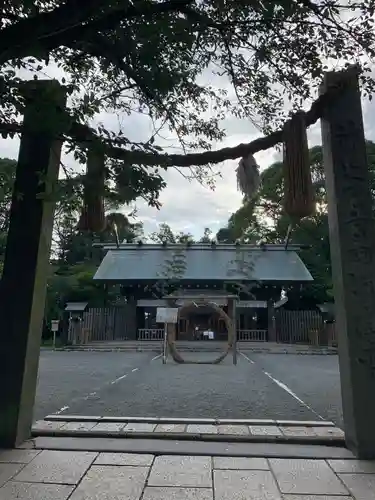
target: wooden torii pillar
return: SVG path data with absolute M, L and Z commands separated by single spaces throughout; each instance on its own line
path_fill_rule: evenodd
M 238 360 L 237 353 L 237 298 L 233 297 L 229 297 L 231 298 L 228 298 L 228 316 L 229 316 L 232 323 L 232 327 L 233 331 L 232 330 L 233 340 L 232 350 L 233 364 L 237 366 L 237 358 Z
M 26 105 L 12 203 L 3 274 L 0 284 L 0 447 L 13 447 L 30 437 L 36 388 L 47 280 L 55 204 L 53 200 L 52 191 L 57 182 L 60 162 L 61 141 L 57 140 L 63 121 L 62 115 L 65 105 L 65 91 L 57 81 L 32 81 L 25 86 Z
M 322 93 L 333 88 L 337 88 L 337 94 L 323 111 L 322 125 L 323 153 L 328 203 L 329 229 L 338 341 L 341 386 L 346 442 L 348 447 L 360 458 L 375 459 L 375 226 L 373 214 L 360 93 L 358 82 L 358 69 L 353 67 L 346 71 L 327 73 L 321 88 Z

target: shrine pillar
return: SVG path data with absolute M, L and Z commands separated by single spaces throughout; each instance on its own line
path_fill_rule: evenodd
M 375 459 L 375 260 L 375 228 L 368 166 L 357 68 L 353 67 L 346 71 L 326 73 L 321 89 L 322 94 L 335 88 L 335 93 L 323 111 L 322 124 L 323 155 L 328 206 L 329 232 L 335 303 L 341 385 L 345 435 L 348 448 L 360 458 Z
M 23 88 L 26 104 L 10 216 L 10 222 L 0 290 L 0 447 L 13 447 L 30 437 L 36 388 L 44 311 L 55 205 L 54 194 L 60 165 L 61 141 L 57 139 L 62 130 L 65 101 L 65 91 L 57 81 L 31 81 Z

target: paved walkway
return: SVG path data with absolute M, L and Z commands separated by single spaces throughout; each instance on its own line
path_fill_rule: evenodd
M 363 462 L 351 459 L 317 459 L 246 457 L 181 456 L 98 452 L 17 449 L 0 453 L 0 500 L 198 500 L 375 500 L 375 462 Z
M 34 424 L 34 438 L 24 443 L 18 450 L 0 451 L 0 500 L 355 500 L 375 500 L 375 462 L 357 461 L 344 446 L 343 432 L 330 422 L 312 422 L 260 420 L 223 421 L 191 419 L 138 419 L 94 417 L 61 417 L 54 415 Z

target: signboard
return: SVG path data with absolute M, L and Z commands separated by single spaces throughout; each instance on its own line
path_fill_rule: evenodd
M 53 347 L 55 350 L 56 344 L 56 332 L 58 332 L 59 326 L 59 320 L 52 320 L 51 323 L 51 329 L 53 333 Z
M 169 308 L 159 307 L 157 308 L 156 321 L 158 323 L 177 323 L 178 319 L 178 308 Z
M 52 320 L 51 323 L 51 328 L 52 332 L 57 332 L 59 328 L 59 320 Z

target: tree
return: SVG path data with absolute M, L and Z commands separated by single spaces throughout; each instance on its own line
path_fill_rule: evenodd
M 116 242 L 115 237 L 108 229 L 101 233 L 93 236 L 85 232 L 78 231 L 76 228 L 77 224 L 77 219 L 70 219 L 68 214 L 66 217 L 66 224 L 60 226 L 58 248 L 58 260 L 61 264 L 72 265 L 89 261 L 94 263 L 95 265 L 99 265 L 101 260 L 102 255 L 100 249 L 93 246 L 93 243 L 102 243 L 110 241 Z M 143 233 L 142 223 L 130 223 L 129 219 L 123 214 L 119 212 L 112 212 L 107 215 L 107 220 L 112 223 L 109 227 L 115 223 L 118 235 L 119 242 L 133 242 L 137 236 L 139 236 Z
M 54 218 L 53 245 L 52 257 L 57 257 L 61 262 L 76 263 L 91 257 L 92 248 L 92 236 L 77 231 L 77 224 L 81 207 L 82 189 L 82 175 L 76 175 L 68 179 L 60 179 L 58 183 L 55 196 L 57 201 Z M 0 158 L 0 262 L 4 257 L 6 240 L 9 224 L 10 209 L 16 172 L 17 162 L 11 159 Z M 120 241 L 126 240 L 133 241 L 137 233 L 142 233 L 142 223 L 131 224 L 126 216 L 114 210 L 121 208 L 120 199 L 107 187 L 105 194 L 105 206 L 107 210 L 107 221 L 115 222 L 118 229 Z M 99 238 L 103 241 L 111 236 L 107 232 L 102 235 L 96 235 L 97 240 Z M 66 255 L 69 250 L 77 253 L 71 257 Z
M 92 303 L 103 303 L 105 296 L 103 287 L 96 284 L 92 279 L 101 260 L 102 256 L 101 249 L 92 247 L 92 235 L 86 234 L 77 230 L 77 224 L 81 206 L 82 183 L 80 174 L 68 179 L 61 179 L 58 184 L 56 192 L 57 200 L 54 223 L 53 238 L 53 246 L 48 280 L 45 316 L 48 321 L 59 317 L 67 300 L 86 300 Z M 0 161 L 0 278 L 5 252 L 7 235 L 9 227 L 9 219 L 17 162 L 3 157 Z M 118 199 L 107 189 L 105 203 L 107 209 L 113 209 L 107 215 L 108 220 L 116 223 L 120 241 L 126 240 L 133 241 L 137 235 L 142 233 L 142 223 L 132 224 L 124 214 L 114 211 L 119 205 Z M 95 236 L 98 241 L 104 242 L 114 238 L 107 232 Z
M 78 213 L 77 209 L 78 203 L 68 196 L 70 203 L 62 206 L 59 213 L 59 222 L 58 232 L 55 230 L 56 240 L 55 258 L 51 260 L 51 271 L 47 287 L 47 296 L 45 317 L 50 320 L 60 316 L 67 301 L 86 301 L 93 305 L 103 305 L 106 300 L 111 300 L 116 291 L 112 290 L 108 293 L 102 285 L 92 280 L 102 259 L 103 255 L 101 248 L 96 248 L 93 244 L 92 235 L 77 230 Z M 108 220 L 116 224 L 119 241 L 132 241 L 144 231 L 140 222 L 132 224 L 124 214 L 117 212 L 110 212 L 107 216 Z M 95 236 L 95 241 L 103 243 L 115 238 L 106 231 Z M 55 220 L 55 229 L 57 225 Z
M 175 235 L 169 225 L 165 223 L 161 223 L 159 226 L 159 230 L 150 234 L 150 240 L 155 243 L 169 243 L 173 244 L 180 243 L 194 242 L 193 236 L 189 233 L 180 232 Z
M 245 0 L 233 2 L 218 0 L 92 0 L 88 2 L 73 0 L 3 0 L 0 5 L 0 65 L 2 99 L 0 108 L 1 130 L 3 134 L 19 132 L 18 122 L 25 104 L 20 89 L 22 83 L 19 68 L 41 76 L 53 65 L 64 71 L 64 80 L 70 93 L 65 146 L 83 161 L 85 156 L 83 142 L 96 139 L 104 145 L 108 156 L 107 177 L 126 202 L 141 196 L 154 206 L 159 206 L 158 195 L 165 185 L 161 169 L 149 167 L 155 165 L 164 168 L 177 166 L 177 159 L 167 160 L 160 145 L 159 131 L 166 127 L 172 130 L 184 152 L 191 150 L 209 150 L 214 141 L 219 141 L 225 136 L 222 121 L 229 114 L 255 122 L 265 131 L 278 124 L 285 115 L 285 98 L 290 100 L 293 109 L 313 95 L 324 71 L 329 68 L 330 62 L 371 61 L 374 54 L 374 6 L 371 0 L 316 0 Z M 124 116 L 139 113 L 149 118 L 152 131 L 148 138 L 138 141 L 126 136 L 120 126 L 110 130 L 99 121 L 103 111 Z M 207 84 L 201 77 L 206 71 L 230 80 L 231 88 L 227 90 L 225 81 L 217 86 Z M 373 79 L 365 72 L 361 77 L 366 92 L 373 91 Z M 202 165 L 196 172 L 197 179 L 204 179 L 208 171 Z M 197 164 L 195 159 L 189 159 L 190 164 Z
M 190 233 L 179 232 L 176 236 L 176 242 L 179 243 L 194 243 L 194 238 L 192 234 Z
M 202 237 L 200 238 L 199 242 L 202 243 L 210 243 L 212 240 L 212 230 L 207 227 L 204 229 L 204 233 Z
M 167 223 L 163 223 L 159 225 L 159 230 L 150 234 L 150 241 L 157 243 L 163 243 L 163 242 L 175 244 L 178 243 L 182 244 L 185 243 L 195 243 L 195 239 L 191 233 L 180 232 L 175 234 Z M 207 227 L 204 229 L 204 233 L 202 237 L 198 239 L 197 243 L 210 243 L 212 240 L 212 230 Z
M 176 239 L 174 234 L 172 230 L 169 225 L 165 223 L 160 223 L 158 231 L 153 232 L 150 236 L 150 240 L 155 243 L 164 243 L 162 242 L 171 243 L 176 243 Z
M 236 239 L 234 236 L 232 229 L 229 226 L 227 227 L 220 228 L 216 235 L 216 238 L 219 243 L 235 243 Z
M 290 222 L 289 218 L 283 209 L 283 174 L 282 163 L 276 162 L 261 173 L 261 187 L 256 197 L 251 200 L 245 199 L 243 205 L 230 218 L 227 226 L 219 230 L 217 238 L 222 241 L 226 238 L 232 241 L 238 239 L 250 243 L 284 243 Z M 310 164 L 315 190 L 317 205 L 317 209 L 315 214 L 300 221 L 292 231 L 290 243 L 303 244 L 304 248 L 300 251 L 300 255 L 315 280 L 311 285 L 305 286 L 302 295 L 305 299 L 309 299 L 318 303 L 332 300 L 332 285 L 328 223 L 326 194 L 324 182 L 324 172 L 322 150 L 321 146 L 317 146 L 310 149 Z M 367 141 L 367 153 L 374 204 L 374 220 L 375 218 L 375 143 Z M 297 294 L 301 295 L 299 289 Z
M 9 224 L 9 213 L 12 199 L 13 187 L 15 177 L 16 165 L 16 161 L 5 158 L 0 158 L 0 262 L 2 262 L 5 256 L 6 240 Z

